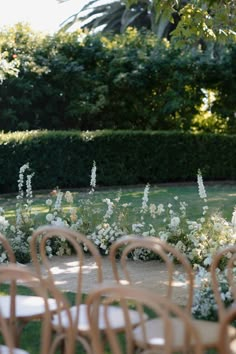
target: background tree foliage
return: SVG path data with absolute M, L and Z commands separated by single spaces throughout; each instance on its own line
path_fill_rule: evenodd
M 43 129 L 70 130 L 123 129 L 199 131 L 236 133 L 235 113 L 236 109 L 235 95 L 236 83 L 235 61 L 236 57 L 236 43 L 229 40 L 214 56 L 210 47 L 203 50 L 195 46 L 190 50 L 187 46 L 176 47 L 166 40 L 160 40 L 153 32 L 128 28 L 124 34 L 110 35 L 89 33 L 81 30 L 69 33 L 60 32 L 52 36 L 47 36 L 33 32 L 28 26 L 20 25 L 0 32 L 0 45 L 7 61 L 17 60 L 19 73 L 17 77 L 13 76 L 7 77 L 0 86 L 0 131 Z
M 224 42 L 229 38 L 236 38 L 236 5 L 235 0 L 135 0 L 111 0 L 106 2 L 99 0 L 90 0 L 78 13 L 74 14 L 63 23 L 65 30 L 76 22 L 81 23 L 81 28 L 95 29 L 99 29 L 104 32 L 113 31 L 113 33 L 122 33 L 129 26 L 140 28 L 144 27 L 150 29 L 161 38 L 171 36 L 180 45 L 186 44 L 186 40 L 191 45 L 200 40 L 216 40 Z M 58 0 L 59 3 L 71 0 Z

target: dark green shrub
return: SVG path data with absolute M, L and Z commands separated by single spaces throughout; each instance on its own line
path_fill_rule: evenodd
M 16 191 L 19 167 L 28 162 L 35 173 L 33 180 L 33 189 L 39 189 L 68 188 L 88 187 L 92 165 L 96 160 L 97 170 L 97 185 L 102 186 L 127 185 L 166 182 L 195 181 L 197 170 L 201 169 L 205 180 L 236 180 L 236 163 L 234 158 L 236 151 L 236 139 L 235 135 L 194 134 L 177 132 L 139 131 L 100 131 L 83 133 L 74 131 L 67 132 L 57 131 L 38 131 L 33 132 L 0 134 L 0 192 Z

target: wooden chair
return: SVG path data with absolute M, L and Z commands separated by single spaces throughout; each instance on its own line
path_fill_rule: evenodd
M 192 321 L 190 316 L 178 306 L 171 302 L 165 297 L 156 294 L 149 290 L 128 285 L 110 284 L 112 285 L 102 285 L 90 292 L 86 302 L 88 307 L 88 314 L 92 335 L 91 337 L 92 345 L 96 354 L 104 354 L 105 350 L 101 331 L 98 330 L 100 321 L 99 310 L 102 303 L 104 314 L 105 332 L 112 354 L 134 353 L 134 347 L 138 348 L 141 353 L 159 353 L 168 354 L 176 352 L 198 354 L 203 354 L 203 348 L 201 344 L 200 336 Z M 119 320 L 109 311 L 109 307 L 113 302 L 115 298 L 118 302 L 118 308 L 122 310 L 126 324 L 125 333 L 123 340 L 123 346 L 119 334 Z M 139 315 L 140 325 L 134 329 L 130 317 L 129 307 Z M 180 330 L 177 333 L 173 325 L 173 318 L 170 316 L 175 316 L 174 320 L 178 320 L 179 325 L 181 328 L 181 338 L 178 337 Z M 155 326 L 161 320 L 162 326 Z M 117 328 L 114 328 L 114 321 L 117 321 Z M 181 341 L 184 337 L 184 343 Z
M 40 279 L 26 267 L 22 268 L 21 266 L 14 264 L 0 266 L 0 284 L 8 282 L 18 284 L 27 288 L 30 289 L 33 294 L 30 300 L 26 299 L 24 306 L 31 307 L 32 303 L 31 301 L 34 295 L 42 301 L 41 306 L 43 309 L 41 317 L 40 315 L 41 327 L 41 339 L 40 354 L 51 354 L 55 353 L 61 342 L 66 343 L 66 348 L 65 353 L 70 354 L 74 354 L 75 336 L 73 329 L 72 320 L 69 309 L 69 305 L 61 293 L 56 289 L 52 283 L 46 282 Z M 15 345 L 15 340 L 14 336 L 17 335 L 18 316 L 17 299 L 15 292 L 10 294 L 11 298 L 10 315 L 9 319 L 8 314 L 9 310 L 1 307 L 1 312 L 2 320 L 0 320 L 1 326 L 1 330 L 5 330 L 7 340 L 6 341 L 6 347 L 10 347 L 9 351 L 3 351 L 3 353 L 10 354 L 23 354 L 28 352 L 21 350 L 12 349 Z M 57 336 L 52 337 L 52 327 L 51 323 L 52 319 L 52 314 L 48 297 L 48 292 L 50 292 L 53 296 L 54 301 L 56 305 L 55 310 L 55 315 L 60 316 L 62 307 L 65 314 L 66 312 L 68 324 L 69 323 L 67 331 L 57 328 Z
M 82 334 L 84 344 L 87 352 L 90 352 L 89 342 L 86 339 L 89 331 L 86 313 L 86 306 L 83 299 L 83 277 L 85 276 L 83 267 L 85 263 L 85 255 L 84 248 L 85 246 L 90 255 L 92 255 L 94 264 L 93 268 L 96 274 L 97 283 L 101 283 L 103 279 L 102 268 L 102 259 L 97 249 L 90 240 L 80 233 L 65 227 L 59 227 L 51 225 L 45 226 L 39 228 L 32 233 L 30 244 L 31 255 L 34 268 L 37 274 L 42 280 L 46 280 L 53 284 L 57 288 L 57 283 L 51 268 L 51 263 L 46 251 L 48 242 L 51 242 L 59 238 L 67 241 L 73 252 L 76 255 L 78 263 L 78 268 L 75 280 L 75 303 L 69 307 L 73 323 L 73 327 L 77 334 L 80 342 Z M 60 316 L 53 316 L 52 325 L 56 331 L 58 327 L 64 328 L 66 332 L 69 326 L 66 313 L 62 310 Z
M 126 236 L 117 241 L 111 246 L 110 255 L 114 277 L 118 283 L 124 283 L 125 278 L 126 283 L 135 285 L 129 265 L 136 262 L 130 262 L 129 255 L 136 249 L 147 249 L 155 254 L 164 262 L 168 276 L 166 291 L 165 296 L 171 301 L 176 301 L 174 297 L 175 281 L 176 281 L 175 277 L 176 259 L 182 267 L 181 272 L 186 280 L 186 298 L 185 311 L 190 317 L 193 300 L 194 282 L 194 274 L 191 265 L 185 255 L 175 248 L 166 242 L 154 237 L 146 237 Z M 202 344 L 206 349 L 211 348 L 218 348 L 218 344 L 219 330 L 220 326 L 218 322 L 215 322 L 203 320 L 198 320 L 191 318 L 200 335 Z M 173 325 L 177 334 L 181 330 L 177 338 L 181 339 L 182 331 L 178 324 L 178 320 L 173 319 Z M 155 326 L 162 326 L 161 320 L 155 320 Z M 234 336 L 235 330 L 231 327 L 230 330 L 231 336 Z M 117 255 L 121 255 L 119 261 L 117 261 Z M 153 292 L 158 292 L 158 285 L 156 288 Z M 120 273 L 122 270 L 122 276 Z M 212 270 L 214 274 L 213 267 Z
M 191 313 L 193 300 L 194 282 L 194 273 L 191 265 L 186 257 L 179 250 L 167 243 L 155 237 L 140 237 L 131 235 L 129 236 L 125 236 L 114 242 L 110 249 L 109 256 L 113 272 L 114 278 L 118 283 L 125 284 L 130 284 L 152 289 L 154 288 L 162 295 L 168 297 L 169 300 L 174 302 L 179 295 L 178 290 L 180 285 L 185 286 L 185 294 L 184 301 L 185 309 L 188 314 Z M 136 268 L 144 261 L 133 261 L 131 258 L 131 254 L 140 250 L 144 250 L 153 253 L 156 257 L 155 263 L 151 262 L 153 268 L 158 260 L 162 266 L 162 271 L 164 274 L 163 283 L 159 283 L 156 279 L 152 279 L 153 283 L 156 281 L 155 287 L 153 287 L 154 284 L 149 284 L 149 275 L 147 270 L 146 279 L 140 279 Z M 160 268 L 157 266 L 157 272 L 160 272 Z M 157 278 L 159 280 L 159 273 Z
M 41 319 L 44 314 L 44 303 L 42 297 L 22 295 L 18 294 L 17 293 L 16 281 L 13 278 L 9 285 L 9 294 L 0 296 L 0 308 L 5 318 L 10 320 L 11 316 L 11 309 L 13 306 L 13 301 L 15 302 L 14 306 L 16 307 L 15 310 L 17 323 L 16 327 L 13 323 L 14 338 L 15 342 L 15 346 L 19 346 L 21 333 L 23 329 L 26 324 L 33 320 L 37 320 Z M 10 244 L 6 238 L 0 233 L 0 241 L 7 254 L 9 264 L 16 264 L 16 259 L 13 251 Z M 48 302 L 50 308 L 53 313 L 54 309 L 55 311 L 56 303 L 54 299 L 50 299 Z M 0 268 L 5 266 L 1 265 Z
M 69 243 L 77 257 L 78 263 L 77 283 L 75 304 L 70 309 L 73 322 L 79 336 L 85 337 L 90 344 L 90 328 L 87 315 L 87 307 L 83 300 L 83 279 L 84 275 L 83 268 L 85 257 L 84 246 L 93 257 L 95 265 L 94 268 L 97 274 L 97 283 L 94 284 L 94 287 L 102 283 L 103 279 L 102 270 L 102 259 L 95 245 L 83 235 L 68 228 L 51 226 L 44 226 L 33 232 L 30 244 L 32 259 L 36 272 L 41 279 L 45 279 L 45 277 L 56 285 L 56 283 L 51 270 L 51 265 L 46 253 L 46 246 L 48 241 L 56 237 L 61 237 Z M 104 322 L 102 319 L 102 308 L 101 310 L 101 321 L 99 329 L 103 332 L 104 330 Z M 139 323 L 137 317 L 133 314 L 132 321 L 133 319 L 133 327 Z M 54 315 L 53 322 L 53 326 L 56 328 L 58 324 L 58 318 Z M 62 317 L 62 326 L 67 327 L 67 319 Z M 118 317 L 117 307 L 110 307 L 110 311 L 114 311 Z M 125 323 L 124 321 L 120 326 L 124 331 Z

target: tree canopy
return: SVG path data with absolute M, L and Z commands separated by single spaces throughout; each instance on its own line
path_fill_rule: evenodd
M 79 20 L 82 29 L 86 27 L 90 30 L 96 29 L 106 32 L 122 33 L 129 26 L 139 28 L 144 27 L 150 29 L 160 37 L 172 37 L 179 46 L 185 43 L 194 44 L 197 39 L 217 41 L 223 42 L 229 39 L 236 40 L 236 4 L 235 0 L 146 0 L 109 0 L 105 3 L 100 0 L 90 0 L 78 13 L 74 14 L 64 22 L 63 27 L 65 30 Z M 71 0 L 57 0 L 59 3 Z

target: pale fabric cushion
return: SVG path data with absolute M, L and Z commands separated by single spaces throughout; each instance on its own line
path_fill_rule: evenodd
M 41 316 L 45 312 L 45 308 L 44 299 L 40 297 L 36 296 L 18 295 L 16 297 L 16 317 L 18 318 L 37 317 Z M 5 319 L 10 317 L 10 296 L 8 296 L 2 295 L 4 296 L 0 296 L 0 311 Z M 56 300 L 52 299 L 48 299 L 48 302 L 50 311 L 55 311 L 57 307 L 57 305 Z
M 194 325 L 196 328 L 201 338 L 201 341 L 204 347 L 212 347 L 216 346 L 218 341 L 219 335 L 219 324 L 216 322 L 196 320 L 193 320 Z M 147 341 L 150 346 L 163 346 L 165 343 L 164 338 L 164 334 L 163 323 L 162 319 L 154 319 L 146 322 L 145 326 L 146 332 Z M 185 328 L 182 321 L 177 318 L 171 319 L 173 331 L 173 343 L 172 341 L 173 348 L 179 349 L 183 346 L 185 335 Z M 137 326 L 133 331 L 134 339 L 135 343 L 140 347 L 145 347 L 143 332 L 141 327 Z M 228 333 L 231 338 L 236 337 L 236 329 L 230 325 Z
M 230 343 L 230 354 L 236 354 L 236 339 L 234 340 Z
M 193 320 L 193 322 L 199 333 L 201 338 L 201 340 L 204 346 L 209 348 L 211 347 L 218 341 L 219 337 L 219 333 L 220 327 L 218 323 L 216 322 L 200 320 Z M 236 336 L 236 329 L 232 326 L 228 326 L 228 334 L 229 338 L 235 338 Z
M 122 309 L 116 306 L 108 305 L 108 311 L 109 321 L 112 327 L 116 331 L 123 330 L 125 327 L 125 321 Z M 87 307 L 84 303 L 79 306 L 79 313 L 78 330 L 80 331 L 89 332 L 89 326 L 87 314 Z M 132 326 L 137 326 L 140 322 L 140 316 L 138 312 L 134 310 L 129 310 L 129 316 Z M 104 315 L 104 306 L 100 304 L 99 311 L 99 330 L 105 330 L 106 326 Z M 68 325 L 68 320 L 66 312 L 62 311 L 61 313 L 62 325 L 65 329 Z M 72 315 L 72 319 L 75 319 L 77 308 L 76 306 L 72 306 L 70 310 Z M 54 315 L 52 323 L 56 328 L 59 324 L 58 319 L 58 315 Z
M 0 345 L 0 354 L 9 354 L 11 353 L 9 348 L 8 347 L 4 345 Z M 22 349 L 16 348 L 14 348 L 12 352 L 14 354 L 28 354 L 30 353 Z

